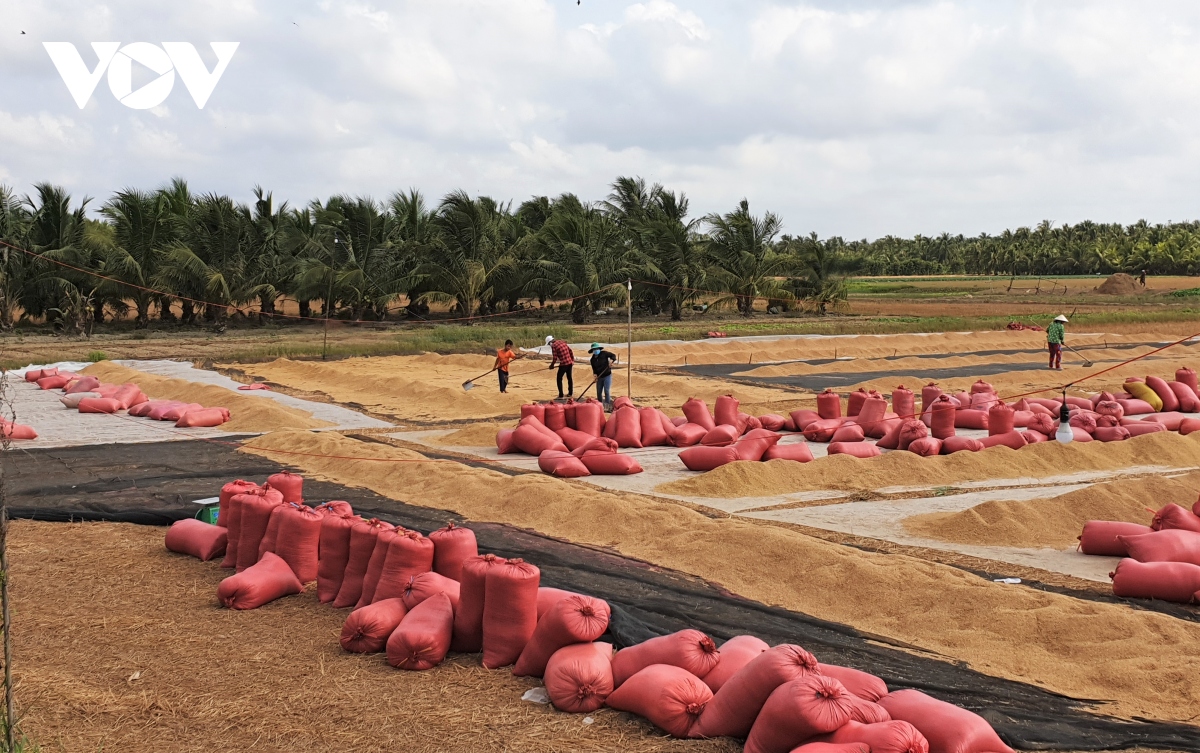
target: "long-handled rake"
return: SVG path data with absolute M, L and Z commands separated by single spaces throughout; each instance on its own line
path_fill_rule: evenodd
M 1082 366 L 1086 368 L 1090 368 L 1094 365 L 1092 361 L 1088 359 L 1081 353 L 1072 347 L 1064 343 L 1064 347 L 1065 346 L 1077 355 L 1083 360 Z

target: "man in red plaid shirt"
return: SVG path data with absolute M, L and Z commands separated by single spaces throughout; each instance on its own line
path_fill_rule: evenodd
M 560 366 L 557 375 L 558 399 L 564 398 L 563 387 L 564 374 L 568 385 L 568 390 L 565 397 L 573 397 L 573 373 L 574 358 L 568 343 L 549 335 L 546 338 L 546 344 L 550 346 L 552 358 L 549 369 L 553 369 L 556 365 Z

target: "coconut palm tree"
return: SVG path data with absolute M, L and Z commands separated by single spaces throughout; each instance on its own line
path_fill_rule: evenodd
M 620 228 L 612 218 L 597 208 L 585 205 L 574 194 L 564 194 L 553 202 L 550 216 L 531 240 L 540 257 L 531 265 L 534 271 L 528 286 L 531 291 L 553 298 L 571 298 L 572 321 L 578 324 L 586 322 L 589 313 L 601 304 L 625 297 L 620 284 L 632 276 L 634 269 L 630 262 L 631 255 L 626 245 Z
M 511 222 L 508 208 L 487 197 L 472 199 L 464 192 L 457 191 L 445 196 L 433 217 L 434 241 L 424 262 L 417 271 L 427 282 L 428 289 L 420 296 L 421 300 L 453 303 L 456 312 L 464 316 L 474 316 L 483 301 L 495 300 L 496 289 L 515 273 L 516 261 L 511 244 L 513 240 L 505 226 Z
M 750 212 L 748 200 L 743 199 L 735 210 L 724 215 L 710 214 L 703 219 L 709 227 L 705 244 L 709 263 L 708 280 L 735 302 L 738 310 L 746 317 L 752 316 L 755 299 L 761 297 L 777 300 L 786 300 L 793 297 L 783 281 L 796 267 L 795 261 L 790 255 L 777 252 L 773 242 L 780 231 L 783 222 L 777 216 L 769 212 L 761 217 L 754 217 Z

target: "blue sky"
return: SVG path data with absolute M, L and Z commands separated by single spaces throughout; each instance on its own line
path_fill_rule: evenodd
M 745 195 L 755 211 L 776 211 L 790 232 L 851 237 L 994 231 L 1039 222 L 1170 220 L 1196 218 L 1200 157 L 1200 4 L 1177 2 L 788 2 L 504 0 L 401 2 L 188 2 L 0 0 L 0 181 L 24 192 L 43 179 L 101 199 L 118 186 L 154 187 L 179 174 L 197 191 L 223 192 L 245 200 L 258 183 L 295 204 L 339 192 L 383 197 L 416 186 L 432 200 L 457 187 L 507 200 L 570 191 L 592 200 L 603 198 L 615 175 L 638 174 L 689 194 L 694 214 L 728 210 Z M 192 42 L 211 68 L 216 59 L 207 42 L 237 41 L 240 48 L 202 111 L 178 80 L 166 102 L 150 110 L 131 110 L 116 101 L 103 79 L 84 110 L 76 106 L 41 43 L 73 42 L 90 67 L 92 41 Z

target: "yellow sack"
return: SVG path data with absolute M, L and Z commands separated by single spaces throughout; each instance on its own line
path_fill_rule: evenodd
M 1162 400 L 1155 391 L 1145 384 L 1141 382 L 1126 382 L 1123 386 L 1126 391 L 1131 394 L 1137 399 L 1143 400 L 1152 406 L 1155 412 L 1161 412 L 1163 408 Z

